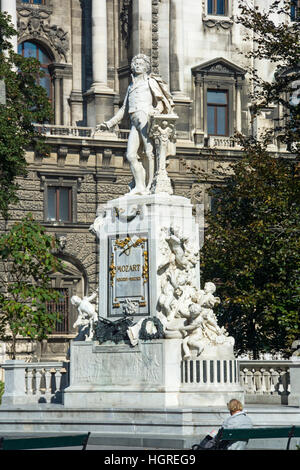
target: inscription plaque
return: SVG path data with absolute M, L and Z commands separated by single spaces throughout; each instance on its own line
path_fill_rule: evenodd
M 109 238 L 109 278 L 108 287 L 109 291 L 108 300 L 108 317 L 122 316 L 126 312 L 134 316 L 146 316 L 150 314 L 148 302 L 149 294 L 148 275 L 149 271 L 148 260 L 148 242 L 147 235 L 142 233 L 131 236 L 125 235 L 114 236 Z

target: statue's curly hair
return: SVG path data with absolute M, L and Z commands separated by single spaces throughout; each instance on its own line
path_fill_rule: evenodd
M 151 62 L 150 58 L 146 55 L 141 53 L 133 57 L 132 61 L 131 62 L 131 67 L 132 71 L 134 71 L 135 65 L 137 59 L 143 59 L 147 67 L 146 73 L 150 73 L 151 69 Z

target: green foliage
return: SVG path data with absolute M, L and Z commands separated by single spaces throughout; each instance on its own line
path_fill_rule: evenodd
M 0 382 L 0 403 L 1 405 L 2 396 L 4 392 L 5 386 L 3 382 L 1 380 Z
M 292 341 L 300 335 L 299 317 L 300 207 L 300 177 L 299 173 L 300 111 L 298 100 L 291 102 L 295 81 L 299 80 L 300 49 L 299 26 L 278 20 L 277 14 L 289 15 L 290 2 L 286 2 L 282 10 L 280 2 L 274 1 L 269 10 L 263 12 L 257 7 L 250 7 L 245 2 L 241 2 L 242 13 L 238 21 L 248 29 L 255 45 L 247 56 L 256 60 L 265 59 L 276 63 L 275 80 L 268 82 L 260 78 L 255 68 L 250 71 L 254 88 L 252 96 L 253 117 L 267 106 L 280 104 L 284 112 L 284 118 L 277 121 L 275 128 L 261 136 L 259 141 L 254 138 L 236 134 L 236 138 L 242 149 L 242 157 L 230 165 L 227 172 L 222 174 L 223 180 L 212 187 L 213 211 L 207 214 L 207 231 L 201 259 L 202 279 L 216 282 L 222 302 L 217 313 L 221 324 L 225 325 L 231 335 L 235 337 L 237 352 L 252 351 L 255 358 L 260 351 L 280 351 L 289 354 Z M 271 154 L 267 145 L 276 138 L 284 142 L 291 153 Z
M 4 234 L 0 239 L 0 335 L 1 340 L 10 342 L 12 357 L 15 358 L 16 350 L 16 340 L 18 335 L 38 340 L 44 339 L 53 329 L 58 318 L 58 313 L 48 313 L 47 303 L 58 300 L 59 295 L 50 285 L 50 276 L 61 267 L 60 262 L 53 253 L 57 248 L 57 241 L 52 237 L 46 234 L 44 228 L 34 221 L 30 213 L 21 222 L 15 223 L 9 232 Z
M 282 115 L 276 118 L 276 138 L 289 146 L 289 150 L 294 151 L 299 154 L 300 146 L 300 71 L 299 63 L 300 53 L 300 33 L 299 20 L 291 22 L 290 17 L 291 0 L 274 0 L 266 9 L 264 5 L 254 7 L 241 0 L 239 4 L 240 12 L 237 22 L 244 26 L 248 32 L 244 39 L 253 40 L 255 45 L 251 51 L 242 54 L 254 61 L 254 66 L 250 68 L 250 78 L 253 86 L 251 96 L 253 116 L 269 105 L 281 105 Z M 276 68 L 273 80 L 269 81 L 261 77 L 256 67 L 262 59 L 274 64 Z
M 6 220 L 9 215 L 8 211 L 9 205 L 18 201 L 17 193 L 18 185 L 16 178 L 26 176 L 27 164 L 25 158 L 25 150 L 30 147 L 35 151 L 45 156 L 49 153 L 44 138 L 36 131 L 33 123 L 43 123 L 49 121 L 52 116 L 52 110 L 45 89 L 37 84 L 37 77 L 43 75 L 38 60 L 31 58 L 24 58 L 13 51 L 9 39 L 18 33 L 13 29 L 6 13 L 0 13 L 0 80 L 4 80 L 6 91 L 6 104 L 0 104 L 0 137 L 0 213 Z
M 268 154 L 263 145 L 254 140 L 251 146 L 247 139 L 243 159 L 232 165 L 233 175 L 226 178 L 223 186 L 215 187 L 212 193 L 214 200 L 214 212 L 207 214 L 208 225 L 205 242 L 202 252 L 202 276 L 204 281 L 211 280 L 218 283 L 218 294 L 222 299 L 222 304 L 219 309 L 219 319 L 236 339 L 237 347 L 240 352 L 252 350 L 256 356 L 260 350 L 285 350 L 300 332 L 299 325 L 299 277 L 300 247 L 299 227 L 300 219 L 300 189 L 299 178 L 295 177 L 293 163 L 284 159 L 274 158 Z

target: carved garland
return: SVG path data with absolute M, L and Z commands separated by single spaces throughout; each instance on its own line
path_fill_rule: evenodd
M 149 340 L 158 339 L 164 338 L 164 329 L 162 324 L 158 317 L 152 317 L 150 318 L 145 318 L 142 323 L 141 326 L 139 333 L 139 339 L 145 340 Z M 152 334 L 147 332 L 146 326 L 148 322 L 152 322 L 156 328 L 157 332 Z
M 152 47 L 151 54 L 152 72 L 156 74 L 159 74 L 159 30 L 158 26 L 159 14 L 159 6 L 160 0 L 152 0 Z

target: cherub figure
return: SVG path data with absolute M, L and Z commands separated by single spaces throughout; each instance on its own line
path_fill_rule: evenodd
M 91 302 L 97 297 L 98 293 L 98 288 L 91 296 L 87 297 L 86 296 L 82 299 L 75 295 L 71 297 L 71 301 L 72 305 L 76 306 L 78 311 L 78 316 L 76 321 L 73 326 L 74 328 L 79 327 L 82 329 L 87 330 L 87 333 L 85 335 L 85 340 L 92 340 L 93 336 L 94 328 L 94 324 L 98 319 L 95 307 Z
M 186 360 L 191 358 L 191 352 L 190 348 L 193 348 L 197 350 L 197 355 L 200 355 L 204 349 L 206 343 L 204 333 L 203 331 L 205 327 L 203 318 L 201 313 L 201 309 L 200 305 L 192 304 L 189 309 L 190 315 L 191 320 L 189 324 L 181 328 L 182 333 L 186 335 L 183 339 L 182 345 L 183 347 L 183 359 Z

